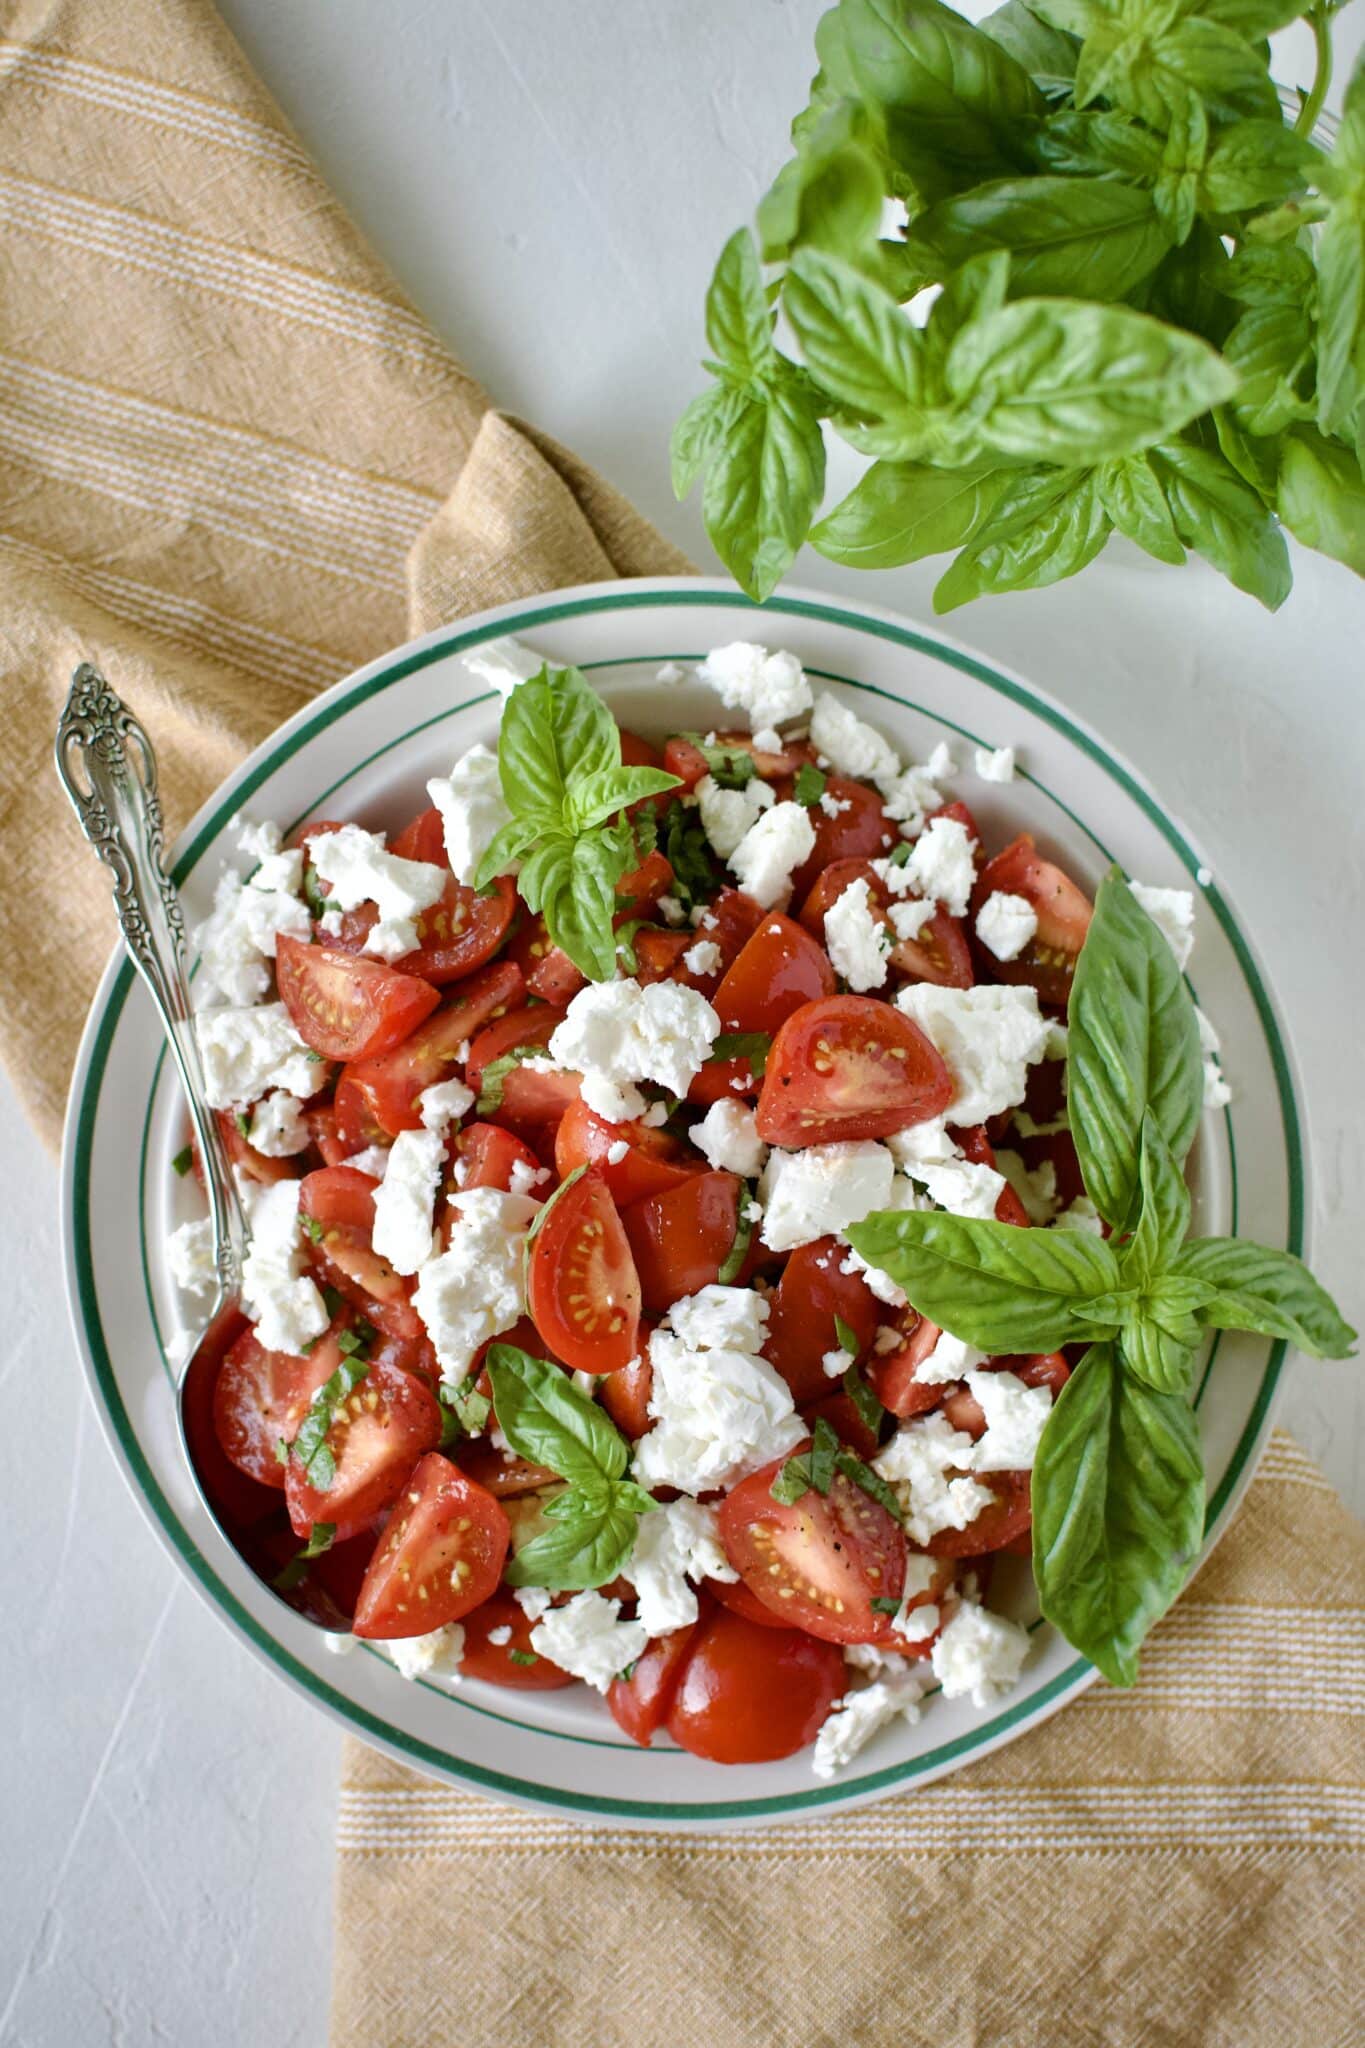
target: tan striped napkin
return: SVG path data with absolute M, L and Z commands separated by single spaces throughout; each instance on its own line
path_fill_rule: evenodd
M 248 748 L 326 682 L 404 636 L 482 605 L 580 580 L 687 566 L 620 498 L 558 446 L 497 412 L 395 291 L 328 195 L 205 0 L 0 0 L 0 654 L 6 718 L 0 785 L 6 868 L 0 938 L 26 969 L 0 996 L 0 1050 L 39 1122 L 55 1136 L 79 1023 L 112 935 L 106 884 L 70 825 L 48 764 L 56 712 L 79 657 L 103 665 L 157 737 L 174 830 Z M 434 1786 L 351 1743 L 344 1770 L 338 1871 L 334 2047 L 647 2048 L 698 2038 L 722 2048 L 887 2044 L 1252 2044 L 1336 2048 L 1365 2039 L 1358 1947 L 1365 1893 L 1365 1539 L 1290 1441 L 1278 1437 L 1230 1537 L 1156 1638 L 1136 1692 L 1093 1691 L 1043 1729 L 942 1784 L 851 1815 L 769 1831 L 672 1839 L 537 1820 Z

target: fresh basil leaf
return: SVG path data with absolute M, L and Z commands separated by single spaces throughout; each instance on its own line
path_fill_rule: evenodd
M 172 1160 L 172 1170 L 178 1177 L 182 1178 L 189 1172 L 193 1162 L 193 1146 L 188 1144 Z
M 628 1455 L 626 1443 L 599 1405 L 582 1394 L 562 1368 L 510 1345 L 498 1343 L 490 1347 L 487 1360 L 497 1421 L 512 1449 L 527 1461 L 548 1467 L 576 1487 L 620 1479 L 626 1470 Z
M 845 257 L 875 272 L 885 179 L 878 155 L 854 130 L 867 124 L 862 108 L 841 101 L 806 139 L 798 157 L 784 167 L 756 210 L 763 255 L 768 261 L 786 259 L 797 246 L 820 248 Z
M 1082 49 L 1076 74 L 1076 104 L 1083 107 L 1103 98 L 1122 110 L 1136 114 L 1160 133 L 1168 126 L 1171 110 L 1187 94 L 1201 98 L 1210 116 L 1226 122 L 1242 117 L 1275 119 L 1280 109 L 1265 63 L 1240 35 L 1205 18 L 1195 17 L 1159 25 L 1139 19 L 1112 17 L 1090 30 Z
M 609 1583 L 631 1559 L 638 1529 L 638 1515 L 607 1497 L 599 1506 L 566 1519 L 555 1520 L 510 1558 L 504 1570 L 504 1582 L 512 1587 L 539 1585 L 552 1591 L 583 1591 Z
M 1066 1342 L 1098 1334 L 1081 1312 L 1085 1304 L 1120 1288 L 1121 1276 L 1116 1254 L 1106 1241 L 1085 1233 L 1036 1230 L 931 1211 L 878 1211 L 847 1229 L 846 1237 L 864 1260 L 890 1275 L 922 1316 L 989 1354 L 1052 1351 Z
M 1095 176 L 1124 179 L 1134 184 L 1154 186 L 1161 169 L 1162 145 L 1159 137 L 1121 114 L 1105 112 L 1082 113 L 1071 107 L 1054 112 L 1035 139 L 1035 153 L 1046 168 L 1072 177 Z
M 1365 477 L 1357 457 L 1338 443 L 1328 441 L 1311 428 L 1299 427 L 1286 436 L 1281 447 L 1277 504 L 1280 518 L 1298 540 L 1365 576 Z
M 903 1524 L 903 1515 L 900 1503 L 892 1487 L 873 1469 L 846 1447 L 840 1447 L 835 1460 L 838 1471 L 875 1502 L 899 1524 Z
M 1065 295 L 1100 300 L 1122 300 L 1160 263 L 1172 241 L 1158 216 L 1150 193 L 1104 179 L 1037 175 L 988 183 L 942 201 L 913 223 L 908 239 L 911 252 L 943 272 L 991 250 L 1008 250 L 1010 286 L 1016 297 Z
M 764 292 L 760 266 L 753 238 L 747 229 L 740 228 L 727 240 L 716 266 L 706 298 L 706 336 L 712 352 L 739 381 L 747 383 L 771 366 L 776 353 L 772 339 L 772 315 Z
M 546 846 L 543 866 L 537 870 L 537 906 L 545 915 L 549 936 L 588 978 L 599 981 L 615 978 L 616 946 L 613 919 L 617 907 L 616 884 L 633 864 L 629 851 L 611 847 L 604 838 L 587 836 L 576 840 L 564 838 Z M 519 879 L 524 892 L 529 863 Z
M 1164 491 L 1179 536 L 1237 586 L 1274 611 L 1289 593 L 1292 577 L 1284 538 L 1254 491 L 1242 481 L 1222 455 L 1183 441 L 1166 443 L 1151 450 L 1151 462 Z
M 1197 1423 L 1187 1402 L 1179 1395 L 1154 1391 L 1124 1373 L 1113 1345 L 1092 1345 L 1054 1403 L 1039 1445 L 1032 1481 L 1034 1571 L 1044 1616 L 1116 1686 L 1134 1683 L 1142 1639 L 1179 1593 L 1197 1558 L 1203 1533 L 1204 1485 Z
M 499 774 L 504 797 L 515 818 L 558 825 L 563 817 L 571 781 L 620 766 L 620 734 L 606 705 L 577 669 L 551 670 L 547 665 L 534 677 L 516 686 L 504 706 L 498 746 Z
M 1155 1116 L 1148 1110 L 1143 1117 L 1140 1130 L 1139 1161 L 1140 1208 L 1136 1228 L 1119 1262 L 1124 1280 L 1144 1286 L 1169 1268 L 1188 1233 L 1191 1209 L 1189 1192 L 1181 1167 L 1175 1158 Z
M 850 493 L 810 532 L 811 545 L 828 559 L 854 567 L 873 569 L 900 566 L 959 546 L 976 535 L 997 500 L 1009 473 L 984 462 L 949 469 L 911 462 L 874 462 Z
M 688 731 L 679 735 L 697 750 L 705 759 L 709 773 L 720 787 L 736 789 L 745 787 L 757 772 L 752 754 L 743 748 L 727 748 L 707 739 L 702 733 Z
M 1171 242 L 1180 246 L 1188 240 L 1194 226 L 1199 196 L 1199 181 L 1208 150 L 1209 130 L 1203 103 L 1195 93 L 1183 92 L 1173 106 L 1160 169 L 1153 195 L 1157 214 Z
M 808 809 L 818 803 L 827 786 L 827 777 L 810 762 L 803 762 L 798 769 L 792 792 L 793 800 Z
M 749 596 L 760 602 L 772 593 L 802 544 L 823 491 L 825 458 L 817 400 L 795 377 L 745 395 L 725 439 L 709 463 L 703 495 L 703 519 L 707 534 L 725 565 Z
M 925 431 L 926 394 L 922 368 L 920 335 L 892 296 L 838 259 L 805 249 L 795 256 L 784 286 L 783 304 L 810 368 L 822 387 L 860 420 L 876 422 L 912 439 Z
M 1075 38 L 1055 29 L 1023 0 L 1006 0 L 1006 4 L 979 22 L 980 31 L 1002 49 L 1029 74 L 1040 91 L 1048 96 L 1068 93 L 1073 85 L 1079 46 Z
M 1277 204 L 1307 185 L 1320 154 L 1310 142 L 1278 121 L 1240 121 L 1222 132 L 1209 154 L 1199 184 L 1200 204 L 1212 213 L 1230 213 Z
M 315 1390 L 291 1445 L 291 1452 L 297 1459 L 309 1484 L 317 1491 L 328 1491 L 335 1478 L 335 1458 L 326 1440 L 338 1411 L 370 1369 L 367 1360 L 357 1355 L 344 1359 L 323 1384 Z
M 673 871 L 672 893 L 686 910 L 710 901 L 722 885 L 722 877 L 696 813 L 675 800 L 665 813 L 660 834 L 660 845 Z
M 882 109 L 890 150 L 914 178 L 916 171 L 942 163 L 962 165 L 979 172 L 994 163 L 1018 163 L 1029 127 L 1043 114 L 1045 103 L 1024 69 L 1003 48 L 938 0 L 843 0 L 836 13 L 842 46 L 839 54 L 857 94 Z M 834 54 L 829 37 L 816 43 L 826 67 Z
M 1068 1101 L 1072 1132 L 1087 1193 L 1106 1222 L 1121 1233 L 1133 1227 L 1140 1198 L 1140 1148 L 1144 1118 L 1149 1112 L 1178 1165 L 1183 1163 L 1197 1129 L 1203 1101 L 1203 1065 L 1194 1006 L 1167 941 L 1138 903 L 1117 868 L 1100 885 L 1091 923 L 1076 966 L 1068 1010 Z
M 743 394 L 718 381 L 689 403 L 675 425 L 670 444 L 671 478 L 676 497 L 682 501 L 690 492 L 711 456 L 723 444 L 743 403 Z
M 1252 436 L 1276 435 L 1295 422 L 1311 419 L 1315 410 L 1311 394 L 1314 348 L 1313 326 L 1306 304 L 1294 306 L 1252 306 L 1242 313 L 1224 342 L 1224 356 L 1239 374 L 1240 385 L 1229 409 Z
M 606 822 L 634 803 L 677 787 L 679 778 L 666 771 L 649 767 L 626 767 L 618 766 L 576 779 L 567 797 L 566 814 L 574 833 L 581 833 Z
M 1233 255 L 1215 264 L 1212 281 L 1220 293 L 1244 305 L 1303 305 L 1315 287 L 1313 265 L 1303 250 L 1286 243 L 1263 245 L 1249 243 L 1239 247 Z
M 1288 1253 L 1234 1239 L 1210 1238 L 1187 1243 L 1171 1267 L 1172 1277 L 1200 1281 L 1213 1293 L 1194 1313 L 1204 1327 L 1245 1330 L 1285 1340 L 1312 1356 L 1338 1358 L 1352 1355 L 1357 1332 L 1343 1319 L 1334 1302 L 1299 1259 Z
M 1252 41 L 1267 37 L 1298 19 L 1305 11 L 1304 0 L 1198 0 L 1197 6 L 1191 9 L 1209 20 L 1234 30 Z
M 322 1522 L 317 1522 L 312 1525 L 307 1543 L 298 1554 L 301 1558 L 310 1560 L 325 1553 L 333 1544 L 336 1532 L 336 1524 Z
M 942 614 L 977 596 L 1047 585 L 1078 572 L 1101 551 L 1112 528 L 1096 485 L 1096 472 L 1088 469 L 1044 469 L 1007 474 L 991 512 L 939 581 L 932 596 L 935 612 Z
M 1365 55 L 1361 53 L 1347 88 L 1341 124 L 1329 166 L 1324 168 L 1322 180 L 1332 203 L 1320 230 L 1315 251 L 1318 280 L 1318 423 L 1323 433 L 1347 433 L 1361 403 L 1365 374 Z
M 846 1370 L 841 1381 L 844 1392 L 852 1402 L 863 1424 L 875 1435 L 879 1434 L 886 1412 L 859 1368 L 854 1364 Z
M 1255 437 L 1247 432 L 1228 405 L 1213 409 L 1211 416 L 1219 451 L 1240 479 L 1249 485 L 1266 509 L 1275 510 L 1279 478 L 1279 441 Z
M 1197 1325 L 1169 1329 L 1150 1313 L 1131 1316 L 1121 1325 L 1118 1337 L 1118 1349 L 1124 1368 L 1150 1389 L 1188 1399 L 1192 1388 L 1194 1355 L 1200 1332 Z
M 754 1228 L 753 1219 L 748 1215 L 751 1199 L 747 1186 L 742 1186 L 738 1201 L 737 1219 L 733 1240 L 717 1274 L 718 1283 L 726 1286 L 734 1284 L 742 1271 L 749 1250 Z
M 1095 473 L 1096 487 L 1101 505 L 1116 530 L 1157 559 L 1174 565 L 1185 562 L 1185 551 L 1176 532 L 1168 504 L 1145 453 L 1141 452 L 1105 463 Z
M 705 1062 L 709 1064 L 739 1059 L 747 1060 L 755 1079 L 762 1078 L 773 1040 L 769 1034 L 758 1032 L 738 1032 L 734 1033 L 722 1033 L 714 1040 Z
M 1124 307 L 1059 300 L 1019 300 L 965 328 L 954 343 L 947 364 L 948 385 L 960 405 L 972 408 L 978 434 L 987 446 L 1019 460 L 1090 463 L 1156 442 L 1233 392 L 1236 378 L 1202 340 Z

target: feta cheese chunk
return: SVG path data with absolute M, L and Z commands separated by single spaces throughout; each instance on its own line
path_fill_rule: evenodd
M 712 1104 L 691 1133 L 693 1141 L 706 1158 L 713 1170 L 733 1172 L 746 1179 L 758 1177 L 768 1156 L 768 1147 L 757 1135 L 755 1110 L 742 1101 L 722 1099 Z
M 327 1079 L 327 1066 L 303 1043 L 282 1002 L 248 1007 L 215 1007 L 198 1012 L 195 1022 L 204 1073 L 206 1100 L 214 1109 L 242 1109 L 276 1088 L 304 1100 L 314 1095 Z
M 1007 1147 L 1000 1147 L 995 1150 L 996 1165 L 1020 1199 L 1031 1224 L 1044 1227 L 1054 1219 L 1058 1206 L 1056 1165 L 1052 1159 L 1043 1159 L 1036 1168 L 1030 1170 L 1021 1154 Z
M 700 993 L 683 984 L 663 981 L 642 988 L 634 978 L 588 985 L 575 996 L 549 1042 L 549 1053 L 560 1068 L 583 1073 L 582 1098 L 595 1113 L 615 1123 L 643 1116 L 646 1106 L 636 1083 L 651 1080 L 678 1097 L 684 1096 L 720 1031 L 719 1018 Z
M 924 1188 L 932 1202 L 954 1215 L 991 1219 L 1006 1183 L 1004 1174 L 989 1166 L 970 1161 L 947 1132 L 945 1119 L 935 1119 L 891 1135 L 886 1142 L 896 1162 L 907 1176 Z
M 1052 1393 L 1047 1385 L 1032 1387 L 1007 1370 L 991 1371 L 970 1370 L 966 1374 L 967 1385 L 986 1416 L 986 1431 L 976 1444 L 973 1468 L 975 1472 L 1031 1470 L 1035 1460 L 1038 1445 L 1052 1405 Z
M 446 1081 L 431 1085 L 418 1096 L 415 1104 L 425 1130 L 445 1136 L 451 1122 L 457 1122 L 473 1107 L 475 1100 L 474 1092 L 460 1080 L 453 1077 Z
M 466 886 L 472 885 L 480 861 L 498 832 L 510 821 L 511 814 L 502 794 L 496 755 L 481 743 L 469 749 L 455 764 L 448 777 L 428 780 L 427 793 L 442 818 L 448 863 L 458 882 Z M 515 871 L 516 863 L 508 862 L 508 872 Z
M 422 1264 L 412 1302 L 431 1339 L 446 1386 L 457 1387 L 467 1376 L 474 1354 L 482 1344 L 511 1328 L 525 1310 L 522 1269 L 526 1233 L 541 1205 L 529 1197 L 482 1186 L 452 1195 L 449 1206 L 458 1213 L 448 1248 Z
M 992 750 L 980 746 L 974 750 L 974 764 L 976 775 L 983 781 L 1000 784 L 1011 782 L 1016 775 L 1016 752 L 1013 747 L 1008 746 Z
M 445 1139 L 440 1131 L 423 1129 L 400 1131 L 391 1147 L 383 1180 L 374 1195 L 373 1249 L 402 1275 L 414 1275 L 432 1255 L 434 1240 L 434 1204 L 445 1154 Z
M 1232 1100 L 1232 1092 L 1223 1074 L 1220 1060 L 1221 1042 L 1217 1031 L 1203 1011 L 1196 1007 L 1196 1020 L 1203 1057 L 1203 1102 L 1206 1110 L 1215 1110 L 1225 1106 Z
M 310 841 L 309 856 L 319 878 L 330 885 L 329 905 L 345 912 L 373 902 L 379 918 L 366 937 L 363 950 L 389 960 L 397 959 L 414 950 L 418 943 L 416 919 L 441 899 L 447 880 L 446 870 L 436 864 L 407 860 L 386 852 L 384 835 L 371 833 L 353 824 L 345 824 L 330 832 L 318 834 Z
M 536 676 L 546 665 L 543 658 L 511 636 L 499 636 L 461 656 L 462 664 L 475 678 L 486 683 L 505 700 L 519 684 Z
M 966 914 L 975 878 L 973 853 L 976 843 L 961 820 L 947 817 L 933 817 L 913 845 L 905 870 L 919 894 L 941 904 L 952 916 L 961 917 Z
M 241 846 L 259 860 L 255 871 L 246 879 L 231 869 L 221 874 L 215 889 L 213 910 L 194 935 L 201 961 L 195 984 L 195 1006 L 203 1007 L 206 999 L 221 997 L 233 1005 L 256 1004 L 269 991 L 270 969 L 281 933 L 306 941 L 311 931 L 310 913 L 300 897 L 305 859 L 300 849 L 281 851 L 279 827 L 267 824 L 245 828 L 238 839 Z
M 975 928 L 978 937 L 997 959 L 1006 962 L 1016 960 L 1037 932 L 1038 922 L 1035 910 L 1026 898 L 1009 892 L 995 891 L 986 899 L 976 917 Z
M 674 1303 L 668 1314 L 669 1327 L 682 1342 L 694 1350 L 735 1349 L 758 1354 L 764 1341 L 769 1311 L 766 1298 L 749 1288 L 712 1283 Z
M 898 1657 L 899 1672 L 890 1669 L 861 1690 L 851 1691 L 833 1709 L 817 1733 L 811 1765 L 817 1778 L 831 1779 L 881 1730 L 897 1719 L 913 1723 L 919 1720 L 924 1683 L 912 1667 Z
M 719 973 L 723 964 L 723 957 L 720 947 L 712 940 L 698 940 L 682 954 L 683 964 L 688 971 L 699 976 L 706 976 Z
M 739 789 L 722 787 L 709 773 L 697 784 L 696 791 L 702 826 L 710 845 L 722 860 L 728 861 L 764 811 L 775 803 L 775 793 L 771 785 L 755 777 Z
M 1040 1011 L 1036 992 L 1031 988 L 986 984 L 963 990 L 923 983 L 910 985 L 898 994 L 897 1004 L 927 1035 L 947 1063 L 957 1087 L 949 1118 L 959 1128 L 980 1124 L 1023 1101 L 1026 1090 L 1028 1066 L 1047 1056 L 1051 1029 Z
M 648 1409 L 656 1424 L 634 1447 L 634 1476 L 647 1488 L 669 1485 L 692 1495 L 727 1485 L 792 1450 L 805 1433 L 785 1381 L 758 1353 L 768 1312 L 766 1299 L 750 1290 L 713 1286 L 675 1305 L 650 1339 L 649 1354 L 654 1376 Z
M 178 1226 L 167 1239 L 167 1260 L 171 1277 L 177 1288 L 186 1293 L 197 1296 L 212 1293 L 217 1277 L 214 1262 L 212 1226 L 209 1218 L 189 1220 Z
M 305 1150 L 313 1140 L 303 1116 L 303 1107 L 298 1097 L 284 1090 L 275 1090 L 262 1099 L 255 1108 L 248 1131 L 248 1142 L 254 1150 L 267 1157 L 290 1157 Z
M 973 1372 L 984 1363 L 988 1355 L 945 1331 L 941 1331 L 931 1351 L 919 1362 L 914 1374 L 916 1381 L 931 1384 L 944 1384 L 954 1382 Z
M 869 883 L 860 877 L 848 885 L 824 914 L 824 933 L 831 965 L 855 993 L 882 987 L 887 978 L 891 938 L 871 902 Z
M 786 901 L 791 892 L 793 871 L 809 858 L 815 843 L 815 832 L 806 807 L 789 800 L 772 805 L 751 826 L 728 859 L 740 887 L 766 910 Z
M 888 1148 L 873 1140 L 814 1145 L 798 1152 L 772 1151 L 764 1171 L 759 1194 L 765 1210 L 762 1232 L 763 1242 L 775 1251 L 783 1251 L 842 1230 L 889 1204 L 895 1166 Z
M 970 1475 L 976 1445 L 967 1433 L 955 1430 L 946 1417 L 938 1411 L 903 1424 L 872 1462 L 875 1470 L 895 1488 L 903 1506 L 906 1532 L 911 1541 L 922 1546 L 943 1529 L 966 1529 L 995 1497 L 991 1490 Z
M 731 1582 L 738 1578 L 720 1543 L 715 1508 L 684 1496 L 641 1517 L 633 1551 L 624 1573 L 636 1590 L 638 1618 L 652 1639 L 686 1626 L 698 1618 L 699 1607 L 693 1581 L 715 1576 Z
M 305 1345 L 327 1328 L 329 1317 L 319 1288 L 305 1272 L 299 1217 L 300 1181 L 284 1180 L 260 1189 L 251 1205 L 249 1242 L 242 1270 L 242 1301 L 244 1310 L 255 1325 L 258 1342 L 267 1350 L 301 1354 Z
M 513 1598 L 530 1621 L 537 1621 L 552 1605 L 552 1596 L 548 1589 L 540 1587 L 522 1587 L 514 1589 Z
M 956 771 L 952 756 L 946 745 L 939 743 L 932 752 L 928 763 L 919 765 L 912 764 L 895 776 L 878 776 L 877 783 L 887 814 L 900 824 L 903 836 L 912 837 L 921 831 L 929 814 L 944 802 L 940 783 L 953 777 Z
M 988 1707 L 1016 1684 L 1031 1643 L 1024 1628 L 974 1602 L 964 1601 L 944 1628 L 931 1653 L 932 1668 L 946 1700 L 969 1695 L 978 1708 Z
M 898 942 L 918 940 L 925 926 L 931 922 L 937 913 L 938 906 L 932 901 L 915 898 L 904 898 L 890 903 L 888 910 L 895 936 Z
M 840 774 L 864 780 L 893 779 L 902 772 L 899 756 L 881 734 L 858 718 L 854 712 L 826 690 L 815 699 L 810 729 L 811 744 Z
M 548 1609 L 529 1634 L 533 1651 L 605 1694 L 613 1680 L 642 1654 L 648 1643 L 648 1632 L 641 1621 L 620 1621 L 621 1603 L 593 1591 L 583 1591 L 563 1606 Z
M 1132 895 L 1152 919 L 1168 942 L 1181 970 L 1186 966 L 1194 946 L 1194 899 L 1191 892 L 1150 886 L 1133 881 L 1130 885 Z
M 464 1653 L 465 1631 L 461 1624 L 453 1623 L 419 1636 L 389 1639 L 381 1645 L 401 1675 L 410 1681 L 429 1675 L 441 1677 L 455 1683 L 461 1682 L 460 1664 Z
M 726 707 L 746 713 L 754 734 L 800 716 L 812 707 L 812 693 L 799 660 L 792 654 L 781 650 L 770 653 L 760 645 L 740 641 L 712 650 L 696 670 L 698 680 L 716 690 Z

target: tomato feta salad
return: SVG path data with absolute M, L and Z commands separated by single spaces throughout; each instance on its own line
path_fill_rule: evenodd
M 309 1612 L 385 1649 L 401 1673 L 534 1690 L 587 1683 L 636 1743 L 662 1732 L 702 1758 L 752 1764 L 813 1746 L 814 1770 L 827 1777 L 932 1689 L 987 1707 L 1018 1680 L 1030 1636 L 989 1604 L 993 1576 L 1029 1547 L 1034 1453 L 1081 1349 L 986 1352 L 936 1327 L 848 1236 L 867 1219 L 920 1211 L 1099 1238 L 1109 1233 L 1084 1189 L 1068 1120 L 1066 1007 L 1092 901 L 1023 831 L 989 845 L 970 807 L 971 782 L 1009 783 L 1016 769 L 1009 747 L 908 763 L 833 690 L 814 690 L 795 656 L 744 643 L 714 650 L 695 673 L 719 701 L 714 730 L 668 731 L 666 670 L 655 739 L 621 730 L 578 672 L 541 670 L 518 649 L 484 658 L 506 695 L 499 748 L 472 747 L 392 838 L 353 821 L 316 818 L 291 836 L 254 824 L 200 934 L 197 1028 L 207 1086 L 249 1215 L 241 1326 L 221 1358 L 209 1421 L 224 1514 Z M 171 1272 L 187 1291 L 212 1286 L 208 1223 L 194 1219 L 170 1239 Z M 1194 930 L 1188 894 L 1134 889 L 1183 964 Z M 1227 1100 L 1212 1029 L 1203 1024 L 1206 1102 Z

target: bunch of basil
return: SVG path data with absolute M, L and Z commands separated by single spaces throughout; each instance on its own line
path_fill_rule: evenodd
M 838 0 L 817 26 L 818 76 L 792 131 L 796 150 L 757 210 L 763 259 L 777 267 L 767 285 L 748 230 L 726 243 L 706 298 L 711 387 L 688 407 L 673 433 L 674 488 L 683 497 L 703 471 L 705 528 L 728 569 L 755 599 L 770 595 L 805 540 L 833 561 L 876 569 L 960 549 L 934 593 L 939 612 L 979 595 L 1048 585 L 1085 567 L 1116 529 L 1163 562 L 1181 563 L 1189 547 L 1273 610 L 1292 584 L 1283 529 L 1365 574 L 1365 62 L 1357 66 L 1330 156 L 1311 139 L 1330 75 L 1332 0 L 1312 0 L 1318 76 L 1288 123 L 1270 76 L 1267 36 L 1305 11 L 1297 0 L 1011 0 L 976 28 L 936 0 Z M 826 481 L 822 421 L 874 462 L 850 494 L 814 525 Z M 779 305 L 805 359 L 801 366 L 776 348 L 773 319 Z M 928 287 L 942 287 L 922 327 L 905 307 Z M 909 217 L 902 236 L 884 231 L 889 198 Z

